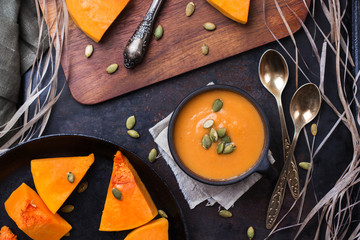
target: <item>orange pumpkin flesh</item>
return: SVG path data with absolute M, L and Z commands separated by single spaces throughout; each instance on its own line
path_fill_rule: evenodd
M 128 4 L 129 0 L 66 0 L 68 11 L 74 22 L 85 34 L 96 42 L 99 42 L 106 31 L 117 17 L 122 11 L 125 7 Z
M 50 158 L 44 159 L 31 160 L 31 170 L 36 189 L 42 199 L 52 213 L 56 213 L 57 211 L 66 200 L 79 183 L 86 173 L 94 161 L 94 155 L 90 154 L 89 156 L 75 157 Z M 68 181 L 67 176 L 68 172 L 72 172 L 75 176 L 75 180 L 72 184 Z
M 37 240 L 58 240 L 73 228 L 62 218 L 57 214 L 52 214 L 37 193 L 24 183 L 12 193 L 5 203 L 5 209 L 8 214 L 15 222 L 19 228 L 31 238 Z
M 158 213 L 157 209 L 144 185 L 135 170 L 129 162 L 127 158 L 123 156 L 121 152 L 118 150 L 114 157 L 113 171 L 109 185 L 105 204 L 102 216 L 99 231 L 119 231 L 132 229 L 145 224 L 154 218 Z M 112 188 L 117 188 L 122 194 L 122 200 L 116 199 L 112 193 Z
M 10 229 L 6 226 L 3 226 L 0 231 L 0 240 L 17 240 L 17 236 L 12 233 Z
M 128 234 L 124 240 L 168 240 L 168 223 L 167 219 L 163 218 L 159 218 L 152 221 L 134 230 Z
M 237 22 L 244 24 L 246 24 L 248 19 L 249 8 L 250 4 L 250 0 L 207 0 L 208 2 L 209 3 L 224 15 L 229 18 Z

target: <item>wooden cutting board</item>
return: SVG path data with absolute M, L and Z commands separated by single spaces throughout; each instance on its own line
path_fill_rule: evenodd
M 128 40 L 146 13 L 152 0 L 132 0 L 112 25 L 105 34 L 100 43 L 96 43 L 89 38 L 70 21 L 68 45 L 65 50 L 61 61 L 70 90 L 74 98 L 82 104 L 95 104 L 172 77 L 265 44 L 275 40 L 265 24 L 264 18 L 268 26 L 278 39 L 289 35 L 273 0 L 251 0 L 248 23 L 243 25 L 233 21 L 224 16 L 204 0 L 192 0 L 197 8 L 191 17 L 185 17 L 185 7 L 189 1 L 175 0 L 165 0 L 155 26 L 159 23 L 163 26 L 165 32 L 161 40 L 157 41 L 152 37 L 149 49 L 142 64 L 131 70 L 126 69 L 123 65 L 123 50 Z M 307 9 L 302 0 L 277 0 L 293 33 L 301 27 L 293 11 L 302 20 L 306 19 Z M 91 58 L 87 59 L 84 55 L 84 48 L 91 43 L 94 47 L 94 52 Z M 112 63 L 120 64 L 117 72 L 111 75 L 104 70 Z M 213 22 L 216 26 L 216 30 L 212 32 L 206 31 L 203 27 L 204 22 Z M 210 50 L 208 55 L 204 56 L 201 52 L 202 43 L 208 44 Z M 51 14 L 55 1 L 47 0 L 46 7 Z M 47 22 L 54 16 L 49 14 Z M 311 0 L 305 0 L 308 5 Z

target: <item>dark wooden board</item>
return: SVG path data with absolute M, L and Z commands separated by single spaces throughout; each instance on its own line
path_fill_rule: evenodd
M 188 1 L 175 0 L 165 1 L 161 9 L 160 14 L 155 24 L 160 23 L 164 29 L 164 37 L 158 41 L 151 39 L 150 47 L 142 64 L 131 70 L 126 69 L 123 65 L 123 50 L 127 42 L 142 19 L 151 3 L 151 0 L 132 0 L 104 35 L 100 43 L 96 43 L 89 38 L 70 21 L 69 39 L 68 44 L 63 54 L 62 64 L 69 87 L 74 98 L 79 102 L 85 104 L 95 104 L 143 87 L 226 58 L 265 44 L 275 40 L 265 24 L 264 19 L 277 38 L 282 38 L 289 35 L 273 0 L 251 0 L 248 24 L 243 25 L 233 21 L 224 16 L 204 0 L 193 0 L 196 6 L 195 13 L 190 17 L 185 17 L 185 7 Z M 307 10 L 303 0 L 287 0 L 278 2 L 292 31 L 296 32 L 300 27 L 298 20 L 292 12 L 293 10 L 302 21 L 306 18 Z M 95 49 L 92 58 L 86 59 L 84 55 L 84 50 L 87 44 L 93 44 Z M 106 67 L 113 63 L 118 63 L 120 67 L 116 73 L 110 75 L 105 72 Z M 212 32 L 204 30 L 202 24 L 208 21 L 215 23 L 218 28 Z M 203 56 L 200 49 L 204 42 L 209 46 L 210 50 L 208 56 Z M 47 9 L 52 9 L 54 1 L 48 0 Z M 310 0 L 304 0 L 308 5 Z

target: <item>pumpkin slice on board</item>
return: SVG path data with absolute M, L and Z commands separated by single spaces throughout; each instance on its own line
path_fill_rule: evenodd
M 128 234 L 124 240 L 168 240 L 168 223 L 167 219 L 163 218 L 159 218 L 152 221 L 134 230 Z
M 74 22 L 85 34 L 96 42 L 99 42 L 106 31 L 117 17 L 123 10 L 130 0 L 70 0 L 66 0 L 68 11 Z
M 17 236 L 11 232 L 11 231 L 7 226 L 3 226 L 0 231 L 0 240 L 17 240 Z
M 132 229 L 145 224 L 153 219 L 158 213 L 157 209 L 151 198 L 151 197 L 143 183 L 135 170 L 126 157 L 118 150 L 114 157 L 113 170 L 109 185 L 106 199 L 99 230 L 102 231 L 119 231 Z M 121 193 L 120 198 L 118 193 L 116 198 L 114 192 Z
M 37 240 L 58 240 L 73 228 L 62 218 L 57 214 L 52 214 L 37 193 L 24 183 L 22 183 L 10 196 L 5 203 L 5 209 L 8 214 L 15 222 L 19 228 L 31 238 Z
M 31 170 L 36 189 L 38 193 L 49 209 L 52 213 L 56 213 L 61 206 L 80 182 L 94 161 L 94 154 L 90 154 L 89 156 L 71 157 L 49 158 L 31 160 Z M 68 178 L 72 174 L 75 180 L 71 183 Z
M 249 8 L 250 4 L 250 0 L 207 0 L 208 4 L 209 2 L 210 4 L 224 15 L 229 18 L 237 22 L 244 24 L 246 24 L 248 19 Z

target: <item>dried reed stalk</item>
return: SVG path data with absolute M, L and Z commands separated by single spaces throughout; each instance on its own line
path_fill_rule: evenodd
M 294 202 L 286 214 L 282 217 L 269 234 L 267 239 L 274 235 L 280 231 L 291 228 L 298 228 L 295 239 L 301 239 L 299 236 L 312 218 L 316 215 L 318 216 L 317 222 L 318 222 L 317 230 L 314 234 L 314 239 L 360 239 L 360 223 L 353 223 L 353 212 L 355 208 L 360 206 L 360 192 L 359 188 L 360 179 L 359 175 L 360 171 L 360 138 L 358 130 L 360 127 L 360 116 L 355 114 L 359 112 L 359 102 L 356 98 L 357 88 L 356 84 L 360 77 L 360 73 L 352 74 L 351 69 L 354 65 L 354 62 L 349 51 L 350 46 L 349 41 L 349 34 L 343 21 L 347 8 L 347 0 L 340 4 L 340 0 L 320 0 L 320 7 L 326 18 L 330 27 L 330 32 L 326 33 L 319 25 L 314 16 L 316 0 L 313 1 L 313 7 L 312 12 L 307 6 L 304 0 L 303 3 L 306 7 L 310 18 L 315 27 L 315 31 L 319 33 L 323 40 L 323 44 L 320 52 L 315 43 L 315 33 L 312 35 L 305 24 L 288 5 L 285 0 L 274 0 L 279 13 L 284 23 L 288 30 L 295 48 L 295 59 L 287 50 L 275 36 L 266 21 L 266 17 L 265 0 L 264 3 L 264 20 L 266 25 L 276 40 L 295 64 L 296 68 L 308 82 L 317 82 L 324 101 L 334 112 L 339 118 L 333 123 L 332 127 L 316 148 L 314 144 L 316 136 L 311 141 L 306 131 L 304 132 L 309 152 L 309 157 L 312 167 L 316 156 L 322 148 L 327 142 L 334 131 L 341 123 L 345 125 L 351 135 L 353 150 L 353 155 L 351 160 L 341 176 L 336 183 L 317 203 L 309 213 L 303 213 L 303 207 L 309 184 L 312 182 L 313 167 L 308 171 L 303 189 L 300 194 L 300 198 Z M 306 75 L 304 70 L 299 66 L 298 57 L 301 52 L 296 43 L 296 39 L 293 35 L 277 1 L 283 1 L 298 20 L 301 26 L 304 31 L 319 65 L 319 76 L 311 76 Z M 336 67 L 335 72 L 334 79 L 327 79 L 325 83 L 326 59 L 330 50 L 335 56 L 334 62 Z M 298 203 L 299 206 L 297 222 L 289 226 L 279 227 L 279 226 Z M 337 109 L 333 103 L 334 99 L 327 96 L 324 87 L 325 84 L 334 86 L 337 90 L 336 100 L 340 99 L 341 109 Z M 346 95 L 346 81 L 352 81 L 352 94 L 349 96 Z M 320 231 L 323 225 L 326 231 Z M 307 69 L 308 67 L 304 62 L 303 64 Z M 331 162 L 337 159 L 330 159 Z

